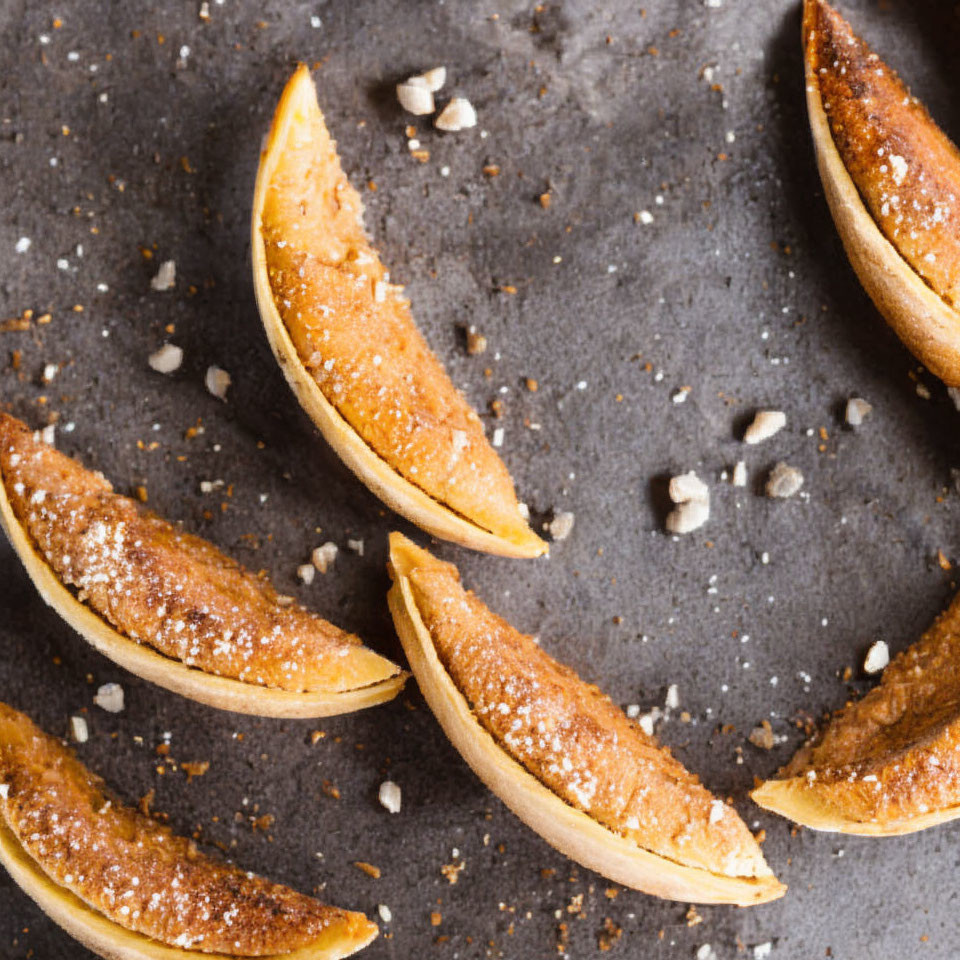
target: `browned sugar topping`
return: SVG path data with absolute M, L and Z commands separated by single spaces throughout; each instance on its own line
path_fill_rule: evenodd
M 388 464 L 431 497 L 488 530 L 507 536 L 526 533 L 509 474 L 486 438 L 481 421 L 452 383 L 416 328 L 401 287 L 392 284 L 363 230 L 361 200 L 342 170 L 335 146 L 315 104 L 310 115 L 289 137 L 269 187 L 261 223 L 270 281 L 276 305 L 301 359 L 327 398 L 360 436 Z
M 365 922 L 363 917 L 324 904 L 198 852 L 194 844 L 122 804 L 56 740 L 43 734 L 23 715 L 0 704 L 0 813 L 23 847 L 51 879 L 121 926 L 174 947 L 239 956 L 263 956 L 289 952 L 308 944 L 333 925 L 351 927 Z
M 860 700 L 850 704 L 828 725 L 819 742 L 798 754 L 781 775 L 805 777 L 807 786 L 860 821 L 893 821 L 940 810 L 960 803 L 960 678 L 955 667 L 960 660 L 960 598 L 956 599 L 916 643 L 901 653 L 885 670 L 880 684 Z
M 108 481 L 48 446 L 11 416 L 0 415 L 0 471 L 13 511 L 38 550 L 64 584 L 75 589 L 78 597 L 128 638 L 146 644 L 165 655 L 206 672 L 256 684 L 295 691 L 353 689 L 393 676 L 398 668 L 361 645 L 356 638 L 297 605 L 282 601 L 268 582 L 251 574 L 205 541 L 185 533 L 148 512 L 131 499 L 113 493 Z
M 595 687 L 580 680 L 574 672 L 552 659 L 529 637 L 519 633 L 460 586 L 455 568 L 440 563 L 411 571 L 410 579 L 419 609 L 442 662 L 482 725 L 515 759 L 562 799 L 645 849 L 687 865 L 729 876 L 761 876 L 770 874 L 754 840 L 734 810 L 713 796 L 664 749 L 660 748 Z
M 852 30 L 851 25 L 826 3 L 817 2 L 807 17 L 807 56 L 820 92 L 835 143 L 847 169 L 877 224 L 910 265 L 949 305 L 960 306 L 960 152 L 936 126 L 923 106 L 912 96 L 896 74 Z

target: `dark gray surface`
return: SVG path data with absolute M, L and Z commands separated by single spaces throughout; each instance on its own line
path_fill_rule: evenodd
M 1 315 L 52 310 L 54 321 L 27 334 L 0 334 L 2 401 L 35 425 L 60 415 L 59 446 L 106 472 L 124 492 L 145 481 L 153 508 L 203 534 L 387 654 L 400 657 L 385 605 L 385 532 L 409 527 L 385 510 L 334 457 L 297 406 L 267 348 L 252 297 L 247 220 L 260 139 L 295 60 L 319 61 L 320 100 L 356 184 L 376 179 L 367 220 L 394 278 L 408 284 L 418 318 L 439 355 L 479 409 L 507 385 L 504 457 L 534 514 L 573 509 L 577 528 L 546 562 L 511 562 L 442 547 L 484 599 L 621 702 L 657 705 L 672 682 L 695 722 L 665 724 L 662 740 L 766 834 L 765 855 L 791 889 L 783 901 L 747 911 L 700 907 L 703 923 L 688 928 L 685 907 L 626 891 L 608 901 L 605 882 L 554 853 L 489 794 L 446 742 L 414 686 L 389 706 L 320 723 L 255 720 L 216 712 L 145 684 L 94 653 L 41 603 L 7 544 L 0 544 L 0 694 L 52 731 L 65 732 L 70 714 L 86 709 L 92 736 L 79 755 L 131 801 L 152 789 L 174 828 L 228 844 L 238 863 L 374 915 L 383 902 L 394 916 L 365 957 L 545 957 L 556 955 L 557 910 L 569 925 L 569 956 L 591 956 L 605 916 L 625 930 L 613 952 L 629 957 L 691 956 L 706 942 L 723 958 L 770 940 L 775 958 L 955 957 L 957 825 L 885 842 L 800 833 L 758 811 L 745 795 L 755 775 L 770 775 L 800 741 L 788 718 L 840 706 L 848 690 L 836 677 L 880 637 L 896 651 L 915 638 L 952 593 L 935 551 L 956 558 L 957 494 L 947 486 L 960 457 L 956 410 L 928 374 L 929 402 L 916 396 L 912 360 L 882 324 L 849 269 L 821 196 L 803 113 L 796 3 L 672 3 L 555 2 L 537 17 L 528 3 L 348 2 L 210 3 L 212 22 L 200 23 L 197 2 L 65 4 L 0 1 Z M 949 85 L 960 47 L 960 22 L 951 2 L 857 2 L 844 8 L 958 138 L 960 109 Z M 480 112 L 478 129 L 446 137 L 398 111 L 390 87 L 402 75 L 442 63 Z M 0 956 L 54 960 L 84 953 L 0 876 Z M 675 543 L 662 533 L 662 477 L 693 467 L 712 483 L 714 516 L 705 530 Z M 364 558 L 343 551 L 333 571 L 305 589 L 294 570 L 323 539 L 364 538 Z M 754 490 L 778 458 L 804 470 L 808 497 L 772 504 Z M 759 405 L 785 409 L 789 428 L 759 449 L 737 442 L 744 423 Z M 145 366 L 169 322 L 187 355 L 182 371 L 165 379 Z M 211 760 L 210 773 L 188 785 L 182 771 L 157 774 L 154 747 L 168 730 L 177 760 Z M 873 416 L 855 433 L 840 425 L 842 402 L 853 392 L 875 404 Z M 98 683 L 122 682 L 128 709 L 114 717 L 91 705 Z M 216 362 L 235 377 L 226 405 L 205 393 L 202 372 Z M 475 321 L 492 344 L 485 358 L 466 357 L 456 326 Z M 789 741 L 768 755 L 744 742 L 762 717 Z M 390 817 L 375 800 L 385 772 L 403 786 L 403 813 Z M 177 260 L 177 290 L 153 294 L 149 279 L 162 259 Z M 738 492 L 716 478 L 741 456 L 750 464 L 751 488 Z M 409 157 L 403 129 L 413 121 L 432 157 L 424 166 Z M 226 514 L 198 483 L 218 477 L 235 486 Z M 439 874 L 456 847 L 467 864 L 454 887 Z M 253 810 L 277 817 L 267 834 L 249 827 Z M 37 381 L 48 362 L 65 364 L 51 387 Z M 359 858 L 383 868 L 374 881 L 350 865 Z M 23 350 L 22 376 L 8 366 L 11 350 Z M 694 387 L 685 405 L 670 402 L 681 384 Z M 323 779 L 338 784 L 341 800 L 323 795 Z M 825 453 L 807 430 L 828 429 Z M 654 212 L 653 225 L 635 225 L 638 210 Z M 13 252 L 19 236 L 33 239 L 26 255 Z M 207 432 L 183 439 L 199 416 Z M 722 93 L 701 77 L 711 64 Z M 552 209 L 535 201 L 549 183 Z M 566 910 L 582 894 L 582 916 Z

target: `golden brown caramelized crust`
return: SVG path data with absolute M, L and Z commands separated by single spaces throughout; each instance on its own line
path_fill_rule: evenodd
M 849 23 L 823 0 L 806 0 L 804 22 L 808 68 L 818 84 L 834 141 L 845 166 L 877 225 L 919 276 L 951 306 L 960 307 L 960 152 L 935 124 L 921 103 L 912 96 L 899 78 L 853 31 Z
M 35 546 L 63 583 L 75 589 L 79 598 L 125 636 L 204 672 L 289 691 L 329 690 L 335 692 L 366 686 L 396 675 L 400 668 L 362 645 L 359 639 L 278 595 L 268 581 L 252 574 L 208 543 L 147 512 L 133 500 L 113 493 L 109 481 L 45 444 L 19 420 L 0 413 L 0 474 L 13 511 Z
M 853 821 L 883 823 L 909 819 L 960 804 L 960 648 L 960 596 L 916 643 L 898 655 L 884 671 L 881 683 L 860 700 L 851 703 L 832 720 L 817 743 L 800 751 L 778 777 L 802 777 L 806 788 Z
M 311 85 L 310 104 L 291 126 L 286 143 L 278 144 L 279 158 L 266 195 L 260 223 L 269 278 L 277 308 L 300 357 L 330 403 L 373 450 L 399 474 L 434 499 L 487 530 L 507 538 L 529 538 L 509 473 L 485 436 L 481 420 L 454 386 L 415 325 L 401 287 L 393 285 L 364 231 L 362 201 L 344 173 Z
M 644 849 L 674 861 L 724 876 L 765 877 L 771 874 L 753 837 L 734 809 L 714 797 L 665 749 L 660 747 L 601 692 L 544 652 L 531 637 L 521 634 L 460 586 L 457 568 L 433 559 L 410 571 L 409 578 L 418 609 L 442 663 L 481 724 L 510 755 L 563 800 Z
M 333 926 L 367 935 L 374 926 L 361 914 L 335 908 L 200 853 L 192 841 L 178 837 L 149 818 L 125 806 L 58 741 L 44 734 L 24 715 L 0 703 L 0 814 L 21 845 L 54 882 L 117 924 L 171 946 L 237 956 L 266 956 L 287 953 L 305 946 Z

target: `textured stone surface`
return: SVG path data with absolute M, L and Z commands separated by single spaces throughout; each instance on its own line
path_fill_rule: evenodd
M 606 916 L 624 930 L 610 955 L 689 958 L 706 942 L 721 960 L 771 940 L 774 958 L 954 956 L 956 825 L 886 842 L 814 835 L 762 814 L 745 797 L 755 775 L 770 775 L 801 740 L 790 718 L 841 706 L 849 689 L 836 676 L 848 664 L 860 689 L 863 653 L 878 638 L 897 651 L 917 636 L 952 593 L 936 551 L 956 560 L 958 497 L 949 470 L 960 463 L 958 416 L 939 383 L 920 373 L 933 398 L 918 398 L 912 360 L 878 318 L 849 269 L 820 193 L 803 112 L 798 5 L 774 0 L 635 4 L 626 2 L 478 3 L 298 2 L 210 2 L 210 22 L 198 18 L 199 3 L 63 4 L 0 1 L 0 231 L 2 316 L 51 311 L 51 324 L 0 336 L 2 402 L 37 426 L 59 414 L 58 443 L 129 490 L 145 483 L 152 507 L 214 541 L 389 655 L 401 656 L 386 610 L 385 532 L 401 524 L 342 467 L 298 408 L 269 352 L 255 311 L 248 265 L 248 214 L 259 143 L 284 80 L 299 57 L 317 63 L 321 102 L 356 184 L 367 183 L 368 224 L 436 350 L 477 407 L 504 400 L 505 457 L 536 519 L 573 510 L 575 529 L 546 562 L 509 562 L 442 547 L 484 599 L 624 704 L 659 705 L 674 682 L 692 722 L 667 721 L 661 738 L 767 835 L 766 856 L 791 888 L 785 900 L 753 910 L 699 908 L 703 922 L 689 928 L 685 908 L 626 891 L 608 900 L 606 881 L 573 866 L 518 823 L 477 781 L 443 737 L 415 689 L 388 707 L 319 723 L 256 720 L 222 714 L 148 686 L 95 654 L 43 606 L 5 542 L 0 547 L 0 695 L 55 732 L 85 710 L 91 733 L 79 754 L 131 801 L 152 789 L 174 827 L 226 845 L 239 863 L 371 914 L 387 903 L 393 918 L 366 957 L 543 957 L 555 955 L 559 923 L 567 924 L 569 956 L 592 956 Z M 950 86 L 960 47 L 960 23 L 951 3 L 851 1 L 843 7 L 958 139 L 960 108 Z M 391 87 L 398 79 L 441 63 L 449 68 L 447 94 L 467 95 L 480 114 L 477 128 L 448 136 L 399 111 Z M 0 955 L 60 960 L 84 953 L 0 876 Z M 662 533 L 668 477 L 693 469 L 712 486 L 709 525 L 675 543 Z M 804 471 L 803 494 L 783 503 L 760 496 L 767 470 L 780 459 Z M 784 409 L 788 427 L 757 449 L 738 441 L 757 408 Z M 326 539 L 342 546 L 333 569 L 304 587 L 295 570 Z M 149 370 L 146 358 L 167 339 L 185 348 L 183 368 L 168 378 Z M 154 753 L 167 731 L 176 761 L 210 761 L 209 773 L 192 781 Z M 99 684 L 116 681 L 126 689 L 126 711 L 112 716 L 92 705 Z M 202 378 L 211 363 L 234 377 L 225 405 L 207 394 Z M 875 410 L 857 431 L 842 425 L 847 397 L 864 396 Z M 458 326 L 474 322 L 491 343 L 486 355 L 468 357 Z M 745 740 L 762 718 L 787 742 L 766 753 Z M 386 776 L 402 785 L 402 812 L 392 817 L 376 800 Z M 163 260 L 176 260 L 176 288 L 155 293 L 149 282 Z M 750 485 L 734 490 L 717 476 L 744 457 Z M 403 128 L 413 122 L 430 162 L 410 157 Z M 452 887 L 439 868 L 462 859 L 466 865 Z M 382 867 L 377 881 L 350 865 L 357 859 Z M 199 482 L 219 478 L 230 488 L 203 495 Z M 64 365 L 51 385 L 39 384 L 46 364 Z M 348 537 L 366 541 L 362 559 L 345 547 Z M 265 831 L 250 824 L 266 813 L 277 818 Z M 205 433 L 183 437 L 201 419 Z

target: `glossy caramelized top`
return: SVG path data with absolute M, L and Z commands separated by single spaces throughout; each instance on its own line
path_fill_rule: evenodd
M 817 84 L 833 138 L 845 166 L 877 225 L 912 268 L 949 304 L 960 310 L 960 151 L 935 124 L 922 104 L 911 95 L 896 73 L 854 33 L 849 23 L 824 0 L 805 0 L 804 20 L 807 66 Z
M 302 361 L 330 403 L 373 450 L 399 474 L 434 499 L 484 529 L 511 540 L 529 540 L 532 536 L 521 515 L 510 475 L 486 437 L 480 419 L 453 384 L 416 327 L 401 287 L 392 284 L 363 228 L 361 198 L 346 176 L 318 105 L 310 75 L 303 66 L 289 84 L 276 116 L 274 133 L 285 137 L 269 147 L 277 156 L 259 219 L 268 273 L 277 309 Z
M 192 841 L 178 837 L 149 818 L 124 805 L 58 741 L 39 730 L 26 716 L 0 703 L 0 816 L 35 862 L 55 882 L 122 927 L 175 947 L 246 957 L 271 956 L 303 948 L 334 927 L 349 937 L 367 938 L 375 927 L 361 914 L 340 910 L 200 853 Z
M 358 639 L 276 593 L 268 581 L 244 569 L 208 543 L 147 512 L 137 502 L 114 493 L 108 481 L 52 448 L 14 417 L 0 413 L 0 476 L 13 511 L 40 554 L 64 584 L 75 589 L 78 597 L 124 635 L 205 672 L 285 690 L 350 690 L 397 675 L 400 668 L 363 646 Z

